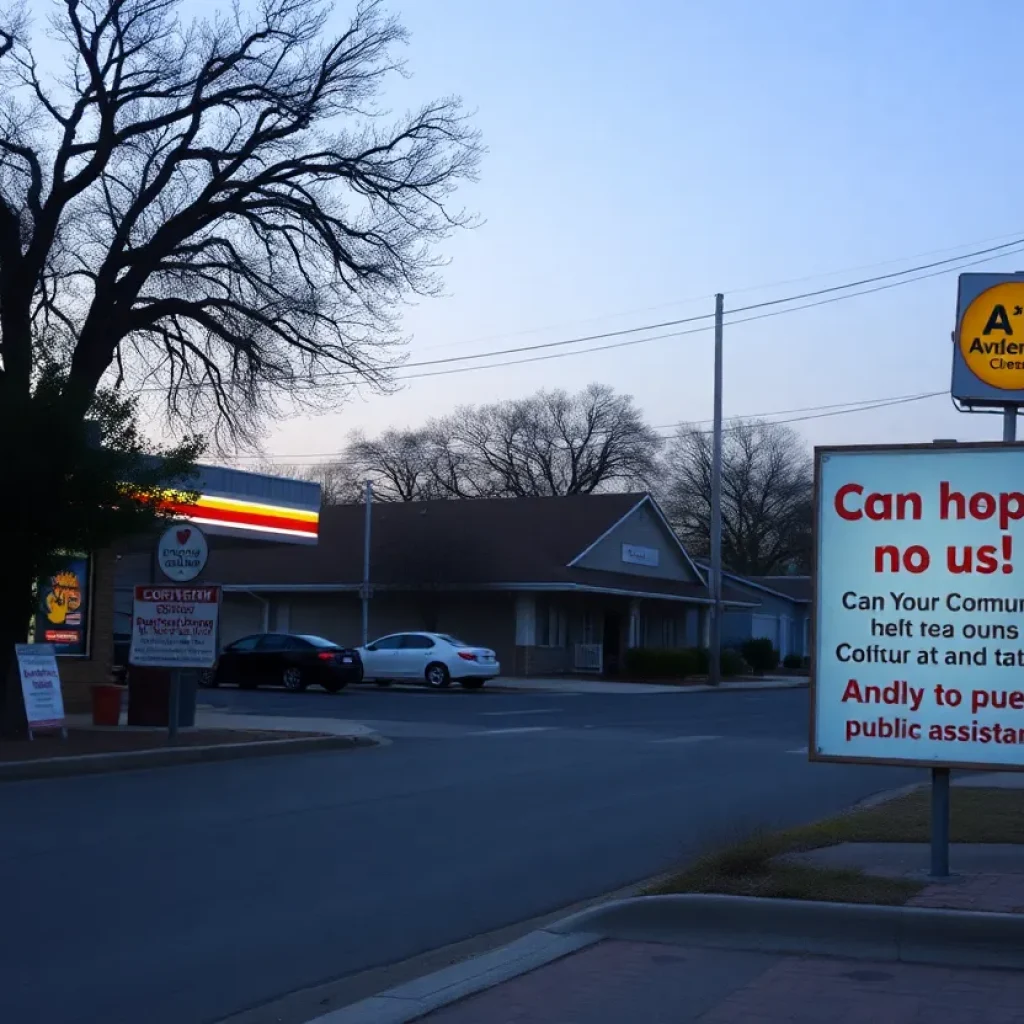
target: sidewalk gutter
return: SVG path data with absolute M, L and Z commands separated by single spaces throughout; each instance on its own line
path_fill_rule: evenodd
M 381 994 L 316 1018 L 309 1024 L 406 1024 L 442 1007 L 536 969 L 600 941 L 602 935 L 577 932 L 569 935 L 556 935 L 546 929 L 530 933 L 508 945 L 389 990 Z
M 350 736 L 314 736 L 218 745 L 178 747 L 49 758 L 44 760 L 0 763 L 0 782 L 104 773 L 194 763 L 316 752 L 379 745 L 379 740 L 371 735 Z
M 530 933 L 515 942 L 314 1019 L 310 1024 L 407 1024 L 445 1006 L 529 972 L 608 938 L 710 948 L 838 957 L 960 967 L 1024 969 L 1024 915 L 692 894 L 628 898 L 587 909 Z

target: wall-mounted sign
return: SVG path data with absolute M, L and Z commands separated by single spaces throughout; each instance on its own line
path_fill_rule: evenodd
M 969 273 L 960 275 L 956 327 L 954 334 L 952 397 L 968 406 L 990 407 L 1024 403 L 1024 274 Z
M 218 624 L 221 592 L 219 586 L 182 587 L 154 585 L 140 585 L 135 587 L 129 664 L 139 666 L 177 668 L 210 668 L 215 664 L 218 650 Z
M 39 729 L 63 729 L 65 725 L 63 701 L 54 645 L 41 643 L 15 645 L 27 722 L 30 732 Z
M 623 544 L 621 558 L 624 563 L 655 567 L 659 566 L 659 549 L 629 544 Z
M 88 655 L 90 562 L 86 556 L 73 556 L 61 561 L 54 573 L 37 581 L 38 604 L 34 622 L 34 638 L 38 643 L 52 645 L 57 655 L 74 656 Z
M 1024 769 L 1024 584 L 1024 502 L 1024 449 L 985 444 L 944 447 L 817 449 L 816 594 L 813 612 L 814 658 L 811 675 L 811 759 L 949 767 Z
M 197 526 L 187 523 L 177 523 L 166 530 L 160 538 L 157 547 L 157 563 L 160 570 L 167 578 L 177 582 L 187 582 L 193 580 L 201 573 L 207 562 L 209 553 L 207 540 L 202 531 Z

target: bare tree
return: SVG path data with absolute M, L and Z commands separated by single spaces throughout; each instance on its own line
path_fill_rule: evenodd
M 722 564 L 737 572 L 756 576 L 787 572 L 792 565 L 806 572 L 809 567 L 812 516 L 813 476 L 811 456 L 799 437 L 790 427 L 765 421 L 741 421 L 726 426 L 723 438 L 722 483 Z M 666 512 L 686 547 L 695 555 L 707 557 L 710 551 L 712 437 L 709 432 L 684 426 L 670 442 L 664 458 L 664 483 L 660 496 Z
M 400 304 L 409 293 L 431 294 L 438 286 L 433 244 L 468 219 L 448 206 L 454 186 L 476 172 L 480 145 L 455 99 L 440 99 L 393 120 L 376 103 L 384 83 L 404 70 L 394 54 L 406 35 L 376 0 L 362 0 L 339 35 L 327 35 L 328 6 L 321 0 L 263 0 L 257 5 L 228 4 L 205 20 L 183 23 L 176 16 L 181 0 L 53 0 L 50 30 L 64 75 L 49 76 L 37 58 L 25 5 L 0 12 L 0 469 L 7 494 L 58 494 L 77 446 L 56 447 L 27 427 L 41 418 L 36 392 L 42 366 L 56 366 L 61 392 L 45 413 L 77 431 L 102 384 L 162 397 L 169 418 L 235 444 L 254 439 L 266 414 L 336 402 L 360 382 L 387 389 L 396 360 Z M 32 547 L 32 509 L 18 502 L 4 507 L 4 535 L 18 538 L 19 560 L 5 567 L 0 595 L 0 650 L 20 633 L 31 579 L 45 552 Z
M 478 493 L 514 496 L 587 494 L 595 491 L 646 486 L 654 469 L 662 438 L 646 423 L 631 396 L 618 394 L 609 386 L 594 384 L 573 396 L 561 390 L 542 391 L 531 397 L 457 411 L 449 428 L 455 447 L 464 453 L 468 471 Z
M 426 430 L 398 430 L 390 429 L 375 438 L 368 438 L 360 432 L 354 434 L 345 451 L 345 465 L 356 478 L 373 480 L 375 498 L 386 501 L 411 501 L 433 496 L 434 445 Z
M 610 489 L 647 486 L 663 439 L 645 423 L 632 398 L 596 384 L 573 396 L 561 391 L 542 392 L 527 398 L 461 409 L 418 430 L 388 430 L 375 439 L 357 433 L 345 450 L 345 461 L 354 471 L 375 481 L 377 494 L 384 500 L 408 501 L 429 498 L 464 498 L 578 494 Z
M 363 480 L 352 472 L 347 462 L 327 462 L 312 464 L 277 462 L 267 459 L 237 465 L 240 469 L 286 479 L 307 481 L 318 484 L 321 489 L 321 506 L 352 503 L 362 500 Z

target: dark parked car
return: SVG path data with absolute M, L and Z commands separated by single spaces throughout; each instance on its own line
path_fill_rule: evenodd
M 315 684 L 334 694 L 351 682 L 359 682 L 362 678 L 362 664 L 358 650 L 343 647 L 321 637 L 303 634 L 266 633 L 248 636 L 229 644 L 221 653 L 215 667 L 201 675 L 202 686 L 215 687 L 223 683 L 236 683 L 241 689 L 253 689 L 261 685 L 282 685 L 290 691 L 300 691 Z

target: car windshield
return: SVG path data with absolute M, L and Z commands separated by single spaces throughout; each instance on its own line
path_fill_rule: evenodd
M 465 647 L 470 646 L 463 641 L 450 635 L 444 634 L 435 634 L 441 639 L 456 647 Z
M 320 648 L 335 648 L 339 646 L 337 644 L 324 638 L 318 636 L 301 634 L 299 637 L 314 646 Z

